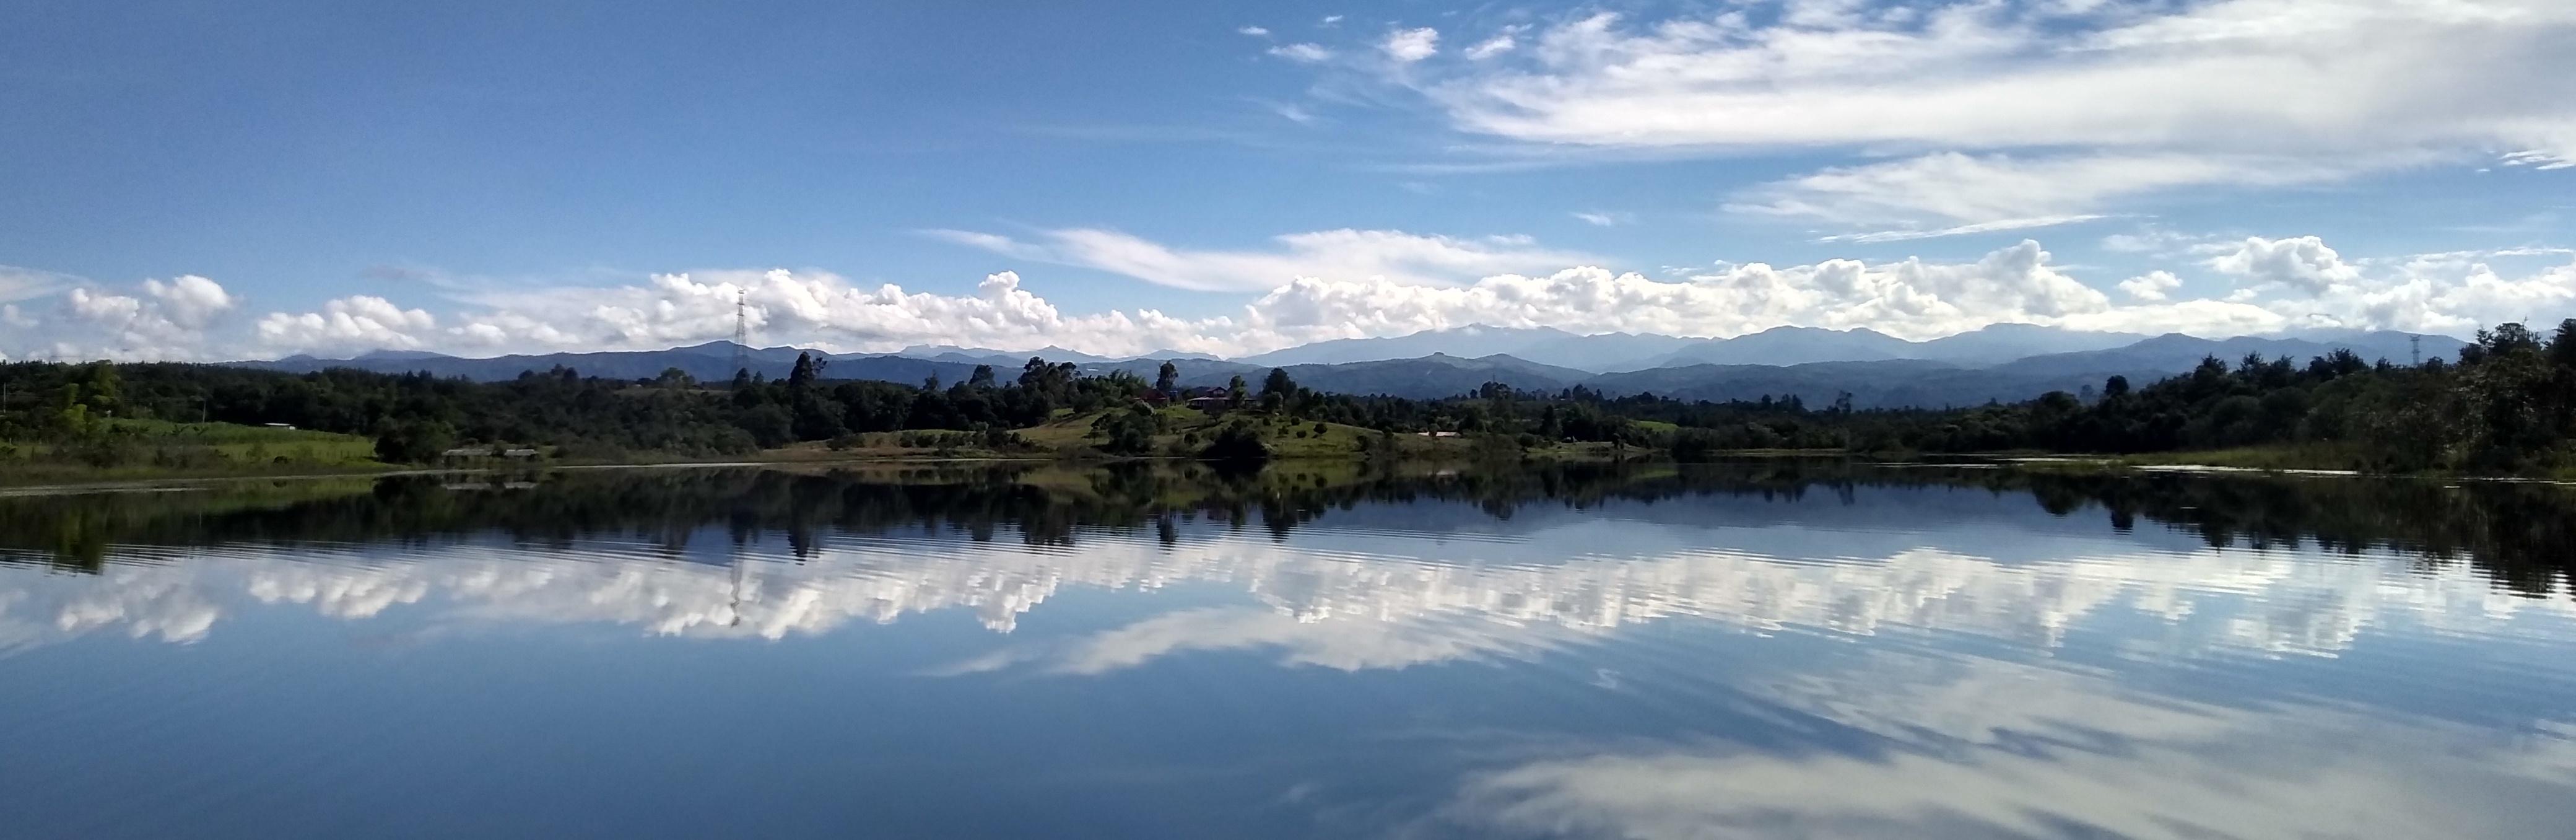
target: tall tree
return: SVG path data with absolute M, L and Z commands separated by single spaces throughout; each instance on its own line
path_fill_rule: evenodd
M 801 392 L 810 389 L 816 377 L 815 363 L 809 354 L 800 352 L 790 374 L 788 382 L 791 391 Z

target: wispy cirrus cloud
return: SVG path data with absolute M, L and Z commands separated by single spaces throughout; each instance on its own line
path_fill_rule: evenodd
M 1570 265 L 1598 262 L 1599 258 L 1571 251 L 1542 248 L 1526 237 L 1504 236 L 1469 238 L 1413 234 L 1401 231 L 1341 229 L 1276 236 L 1277 249 L 1262 251 L 1225 251 L 1176 248 L 1117 231 L 1093 228 L 1045 230 L 1035 242 L 975 231 L 941 230 L 925 231 L 931 237 L 1017 258 L 1099 269 L 1163 285 L 1203 291 L 1267 291 L 1300 277 L 1357 280 L 1375 277 L 1409 285 L 1458 284 L 1501 273 L 1550 271 Z
M 1333 59 L 1334 53 L 1330 50 L 1315 43 L 1301 42 L 1271 48 L 1266 51 L 1269 55 L 1305 63 L 1320 63 Z
M 2575 7 L 2552 0 L 2222 0 L 2213 3 L 1972 1 L 1879 5 L 1820 2 L 1760 3 L 1655 19 L 1600 11 L 1533 28 L 1520 24 L 1460 36 L 1473 47 L 1380 68 L 1382 82 L 1413 91 L 1457 129 L 1542 149 L 1565 147 L 1704 155 L 1833 150 L 1889 160 L 1830 168 L 1761 185 L 1733 198 L 1734 210 L 1888 229 L 1899 239 L 2008 221 L 2062 220 L 2116 212 L 2123 201 L 2180 190 L 2266 188 L 2322 183 L 2441 161 L 2493 160 L 2509 167 L 2556 168 L 2576 159 Z
M 2209 3 L 1944 3 L 1895 7 L 1880 15 L 1826 4 L 1790 4 L 1789 12 L 1838 11 L 1763 23 L 1740 11 L 1635 23 L 1606 12 L 1568 21 L 1542 31 L 1527 63 L 1507 68 L 1467 68 L 1422 87 L 1462 128 L 1518 139 L 1620 146 L 1914 143 L 1976 150 L 2071 146 L 2144 148 L 2188 147 L 2274 153 L 2464 142 L 2558 151 L 2576 117 L 2576 57 L 2559 48 L 2576 26 L 2576 8 L 2548 0 L 2428 2 L 2321 0 L 2229 0 Z
M 0 302 L 12 302 L 47 295 L 83 282 L 82 278 L 72 275 L 14 266 L 0 265 Z
M 1953 223 L 1836 237 L 1853 241 L 1886 241 L 2050 226 L 2097 219 L 2118 200 L 2149 192 L 2223 182 L 2240 186 L 2282 186 L 2333 181 L 2368 166 L 2372 161 L 2313 162 L 2294 158 L 2226 156 L 2181 153 L 2072 155 L 2035 158 L 1943 152 L 1895 161 L 1829 169 L 1756 187 L 1727 206 L 1739 212 L 1858 224 L 1883 224 L 1935 220 Z

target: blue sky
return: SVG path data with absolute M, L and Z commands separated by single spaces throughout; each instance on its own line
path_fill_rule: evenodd
M 2575 317 L 2576 10 L 2553 0 L 2117 2 L 1972 3 L 1304 4 L 670 4 L 0 3 L 0 351 L 12 358 L 230 358 L 402 348 L 469 354 L 668 346 L 729 336 L 735 295 L 750 298 L 762 341 L 875 351 L 917 343 L 1247 353 L 1308 341 L 1479 323 L 1723 336 L 1789 323 L 1929 337 L 2001 321 L 2210 336 L 2339 326 L 2461 333 L 2506 319 Z

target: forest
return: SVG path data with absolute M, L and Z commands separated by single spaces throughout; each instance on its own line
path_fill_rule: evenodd
M 1089 422 L 1083 450 L 1094 455 L 1173 454 L 1261 459 L 1284 428 L 1339 426 L 1386 436 L 1454 432 L 1490 452 L 1589 442 L 1695 462 L 1746 450 L 1834 450 L 1875 455 L 2019 452 L 2121 455 L 2256 449 L 2286 451 L 2305 464 L 2385 472 L 2442 471 L 2533 474 L 2576 467 L 2576 318 L 2545 336 L 2517 323 L 2482 331 L 2456 358 L 2403 366 L 2341 352 L 2313 359 L 2205 359 L 2194 372 L 2143 384 L 2112 376 L 2096 391 L 1956 409 L 1853 409 L 1847 400 L 1812 407 L 1794 397 L 1718 403 L 1639 394 L 1614 397 L 1578 389 L 1533 394 L 1492 382 L 1472 393 L 1434 400 L 1318 393 L 1275 369 L 1257 385 L 1237 379 L 1222 389 L 1181 389 L 1173 362 L 1152 383 L 1126 373 L 1086 377 L 1073 364 L 1033 358 L 1007 378 L 986 365 L 960 383 L 832 380 L 827 363 L 804 358 L 781 380 L 741 373 L 728 382 L 700 382 L 675 369 L 651 380 L 587 377 L 564 367 L 494 382 L 337 369 L 299 375 L 235 366 L 174 363 L 0 363 L 0 456 L 113 464 L 150 456 L 156 443 L 139 421 L 278 426 L 367 437 L 385 463 L 430 463 L 457 446 L 538 446 L 560 459 L 604 461 L 645 453 L 684 458 L 734 457 L 804 442 L 840 443 L 874 432 L 937 432 L 993 452 L 1038 452 L 1020 433 L 1048 423 Z M 1177 414 L 1212 415 L 1182 439 L 1173 432 Z

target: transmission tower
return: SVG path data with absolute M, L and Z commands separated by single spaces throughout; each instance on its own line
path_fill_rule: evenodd
M 2411 364 L 2417 367 L 2421 367 L 2421 335 L 2410 335 L 2410 344 Z
M 737 292 L 736 321 L 733 334 L 733 348 L 732 359 L 737 371 L 747 370 L 748 363 L 747 348 L 748 334 L 747 323 L 747 290 L 741 290 Z

